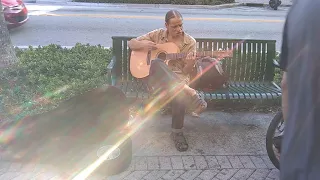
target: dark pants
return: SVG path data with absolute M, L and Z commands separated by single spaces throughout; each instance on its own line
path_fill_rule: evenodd
M 175 73 L 171 71 L 165 63 L 160 59 L 157 59 L 152 61 L 151 60 L 150 73 L 147 80 L 148 82 L 149 87 L 154 87 L 155 92 L 159 92 L 166 91 L 170 90 L 173 87 L 179 87 L 178 85 L 184 82 L 180 79 Z M 185 108 L 186 110 L 185 104 L 183 100 L 184 98 L 181 96 L 185 93 L 181 92 L 172 100 L 171 104 L 172 110 L 172 128 L 175 129 L 179 130 L 183 128 L 184 122 Z

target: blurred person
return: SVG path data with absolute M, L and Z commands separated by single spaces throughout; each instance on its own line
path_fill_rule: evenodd
M 285 130 L 281 146 L 280 167 L 280 180 L 316 180 L 320 179 L 320 89 L 320 53 L 319 49 L 320 37 L 320 22 L 318 18 L 320 15 L 320 1 L 316 0 L 295 0 L 286 18 L 284 27 L 281 57 L 280 65 L 285 71 L 283 78 L 282 86 L 287 88 L 287 96 L 284 102 Z

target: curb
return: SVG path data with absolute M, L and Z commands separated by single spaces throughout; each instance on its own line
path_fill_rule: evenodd
M 244 6 L 253 7 L 269 7 L 269 4 L 265 3 L 244 3 L 243 2 Z M 289 4 L 282 4 L 278 7 L 290 7 L 293 5 Z

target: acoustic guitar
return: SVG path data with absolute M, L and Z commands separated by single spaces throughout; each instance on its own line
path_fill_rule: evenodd
M 150 69 L 151 61 L 156 59 L 158 58 L 162 60 L 168 65 L 169 61 L 174 60 L 178 60 L 186 58 L 188 54 L 186 53 L 180 53 L 180 51 L 178 47 L 175 43 L 169 42 L 168 43 L 158 44 L 156 45 L 157 49 L 155 50 L 143 50 L 133 51 L 131 52 L 130 61 L 130 70 L 132 75 L 137 78 L 143 78 L 148 76 L 150 71 Z M 200 51 L 202 52 L 198 52 L 194 55 L 197 57 L 207 57 L 205 56 L 214 57 L 231 57 L 232 55 L 232 51 L 231 53 L 226 51 Z

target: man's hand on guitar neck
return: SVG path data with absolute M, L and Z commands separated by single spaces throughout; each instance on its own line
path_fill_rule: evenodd
M 193 52 L 192 52 L 188 53 L 188 54 L 184 60 L 185 63 L 188 64 L 194 64 L 196 58 L 196 54 Z
M 190 52 L 184 60 L 184 61 L 186 64 L 183 70 L 185 74 L 186 73 L 190 73 L 191 72 L 193 67 L 195 63 L 196 58 L 196 54 L 194 52 Z

